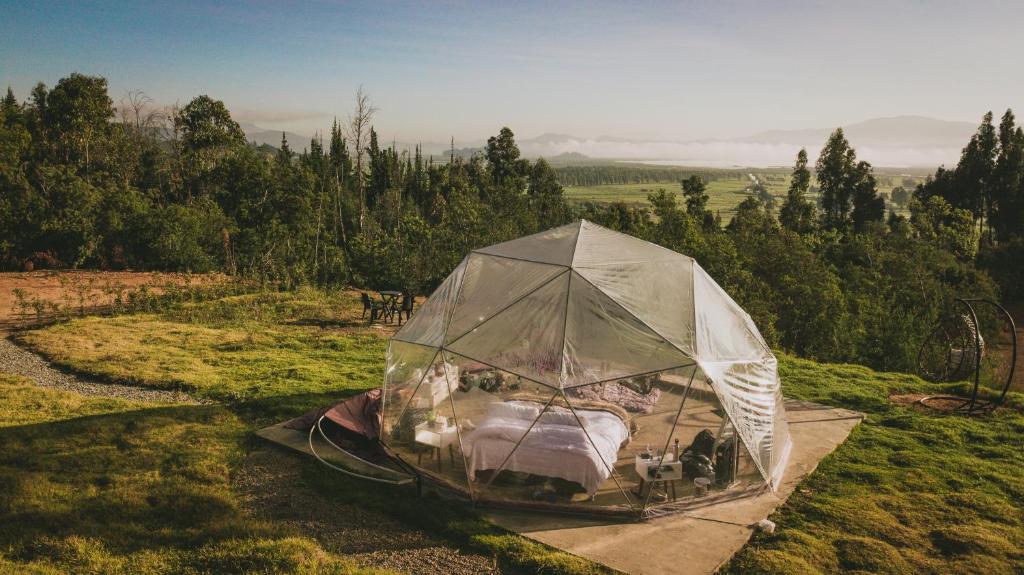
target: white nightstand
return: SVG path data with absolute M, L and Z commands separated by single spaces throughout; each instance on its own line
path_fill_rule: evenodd
M 638 493 L 641 499 L 645 499 L 644 492 L 645 483 L 651 490 L 657 482 L 665 482 L 671 493 L 672 500 L 676 500 L 675 482 L 682 479 L 682 463 L 675 460 L 674 456 L 670 453 L 662 457 L 642 458 L 639 454 L 635 458 L 635 470 L 640 478 L 640 483 Z
M 444 426 L 438 425 L 432 428 L 428 421 L 415 425 L 415 442 L 427 446 L 431 448 L 431 457 L 437 456 L 438 471 L 442 471 L 442 461 L 441 450 L 447 446 L 452 465 L 454 465 L 454 455 L 452 445 L 458 441 L 458 432 L 454 423 L 448 422 Z M 422 452 L 419 452 L 417 459 L 418 466 L 422 463 Z

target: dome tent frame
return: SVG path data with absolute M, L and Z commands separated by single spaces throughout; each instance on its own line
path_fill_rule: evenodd
M 542 420 L 562 418 L 562 424 L 578 427 L 587 448 L 599 453 L 597 468 L 603 480 L 614 482 L 630 513 L 648 514 L 652 488 L 644 496 L 630 497 L 612 455 L 598 446 L 609 441 L 594 430 L 603 425 L 580 398 L 584 391 L 654 377 L 662 388 L 674 381 L 675 387 L 662 395 L 666 405 L 659 408 L 665 422 L 671 421 L 663 446 L 666 454 L 689 399 L 699 396 L 694 384 L 697 379 L 704 399 L 721 419 L 720 433 L 729 426 L 762 483 L 776 489 L 791 448 L 778 378 L 776 360 L 751 319 L 692 258 L 583 220 L 470 252 L 389 343 L 383 407 L 385 432 L 381 441 L 397 457 L 398 428 L 416 425 L 407 419 L 414 406 L 428 406 L 427 417 L 440 411 L 451 415 L 454 430 L 431 434 L 421 423 L 415 428 L 432 442 L 440 475 L 443 445 L 448 447 L 451 463 L 447 482 L 476 501 L 493 501 L 488 492 L 510 460 L 519 458 L 521 445 L 534 443 Z M 494 394 L 485 403 L 492 408 L 498 398 L 514 402 L 529 387 L 538 412 L 529 414 L 525 431 L 505 432 L 508 446 L 489 464 L 500 463 L 486 481 L 473 479 L 480 465 L 471 466 L 466 443 L 473 443 L 473 404 L 460 398 L 465 376 L 473 366 L 516 378 L 516 394 Z M 455 472 L 454 444 L 463 460 L 465 480 Z M 522 498 L 503 496 L 504 502 L 531 506 Z

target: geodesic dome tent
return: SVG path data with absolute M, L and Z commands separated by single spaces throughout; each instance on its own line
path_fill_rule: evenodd
M 471 252 L 390 341 L 384 388 L 382 442 L 391 453 L 421 473 L 480 502 L 603 513 L 650 515 L 687 506 L 696 497 L 724 497 L 742 489 L 775 488 L 781 477 L 790 447 L 775 359 L 751 319 L 692 258 L 584 220 Z

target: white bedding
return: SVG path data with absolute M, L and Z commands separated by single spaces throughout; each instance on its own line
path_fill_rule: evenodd
M 609 477 L 609 471 L 615 464 L 619 447 L 629 436 L 628 428 L 619 417 L 605 411 L 593 410 L 574 410 L 586 428 L 586 434 L 568 409 L 551 406 L 537 422 L 526 437 L 508 460 L 503 469 L 542 476 L 555 477 L 578 483 L 584 487 L 588 495 L 593 495 L 601 483 Z M 514 401 L 494 404 L 478 427 L 462 439 L 472 480 L 477 471 L 498 468 L 530 427 L 540 411 L 540 407 L 530 402 Z M 593 446 L 587 438 L 587 433 L 593 441 Z

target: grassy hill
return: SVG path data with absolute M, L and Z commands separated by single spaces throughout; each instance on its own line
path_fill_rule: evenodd
M 66 572 L 232 573 L 236 572 L 339 573 L 358 572 L 351 549 L 317 524 L 325 520 L 319 509 L 341 509 L 328 515 L 360 514 L 396 533 L 427 533 L 466 557 L 490 557 L 507 572 L 596 573 L 600 567 L 488 526 L 469 508 L 344 478 L 306 459 L 272 451 L 252 436 L 255 429 L 381 383 L 385 332 L 362 325 L 356 293 L 311 290 L 249 294 L 176 304 L 137 315 L 81 318 L 18 335 L 18 340 L 69 368 L 98 377 L 144 386 L 183 388 L 215 404 L 172 406 L 99 399 L 42 389 L 9 377 L 0 381 L 0 545 L 0 571 L 51 573 Z M 983 419 L 926 414 L 891 400 L 892 395 L 958 390 L 958 385 L 936 386 L 909 375 L 880 373 L 855 365 L 828 365 L 782 356 L 779 361 L 786 396 L 864 411 L 868 417 L 771 518 L 780 525 L 774 535 L 757 535 L 724 570 L 730 573 L 1018 573 L 1024 558 L 1024 421 L 1019 394 L 1011 396 L 1015 406 Z M 281 490 L 251 479 L 254 462 L 271 457 L 268 467 L 288 474 Z M 263 498 L 276 502 L 270 515 L 253 502 Z

